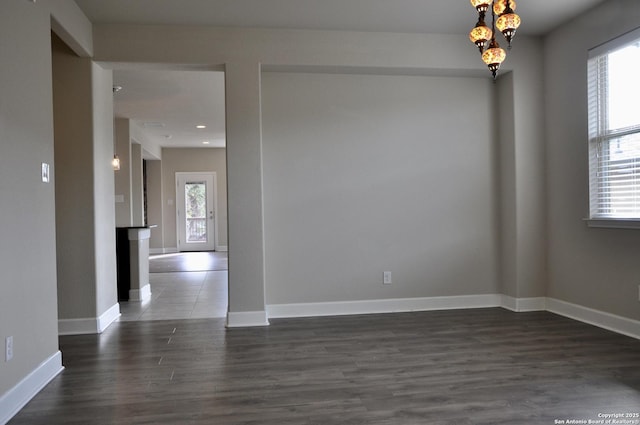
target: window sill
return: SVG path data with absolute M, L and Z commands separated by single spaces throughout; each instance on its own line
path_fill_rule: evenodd
M 584 219 L 588 227 L 595 228 L 606 228 L 629 229 L 640 229 L 640 218 L 624 219 L 626 218 L 596 218 L 592 219 Z

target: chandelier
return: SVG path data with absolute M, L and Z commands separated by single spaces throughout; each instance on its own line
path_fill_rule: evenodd
M 502 33 L 508 44 L 508 49 L 511 49 L 511 42 L 517 29 L 521 23 L 521 19 L 514 11 L 516 7 L 516 0 L 470 0 L 472 5 L 476 8 L 479 16 L 478 21 L 475 26 L 471 31 L 469 35 L 470 41 L 477 46 L 482 56 L 482 60 L 486 63 L 495 80 L 498 70 L 502 63 L 506 58 L 506 54 L 505 50 L 501 48 L 495 38 L 496 28 Z M 491 28 L 488 27 L 485 22 L 486 12 L 491 8 L 492 19 Z

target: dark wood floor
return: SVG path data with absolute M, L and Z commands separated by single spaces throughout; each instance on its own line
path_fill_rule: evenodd
M 569 419 L 597 420 L 599 414 L 640 412 L 640 341 L 544 312 L 514 313 L 499 308 L 398 314 L 272 320 L 271 327 L 224 330 L 223 319 L 134 322 L 117 322 L 100 336 L 70 336 L 60 338 L 66 370 L 49 385 L 11 421 L 10 425 L 35 424 L 368 424 L 461 424 L 552 424 Z

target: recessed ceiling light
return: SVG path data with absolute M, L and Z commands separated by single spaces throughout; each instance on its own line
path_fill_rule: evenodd
M 208 141 L 203 141 L 202 144 L 207 145 L 211 143 Z
M 196 125 L 196 128 L 199 129 L 205 129 L 206 127 L 206 125 Z

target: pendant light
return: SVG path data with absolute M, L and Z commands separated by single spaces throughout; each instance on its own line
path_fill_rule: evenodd
M 521 19 L 514 11 L 516 7 L 516 0 L 469 0 L 478 13 L 478 20 L 475 26 L 471 31 L 469 35 L 470 41 L 476 45 L 481 53 L 482 59 L 487 65 L 494 79 L 497 77 L 497 73 L 501 65 L 506 58 L 506 52 L 500 46 L 496 39 L 496 28 L 502 33 L 508 44 L 508 49 L 511 49 L 511 43 L 516 31 L 521 23 Z M 490 29 L 485 22 L 486 13 L 491 9 L 492 19 L 492 25 Z

